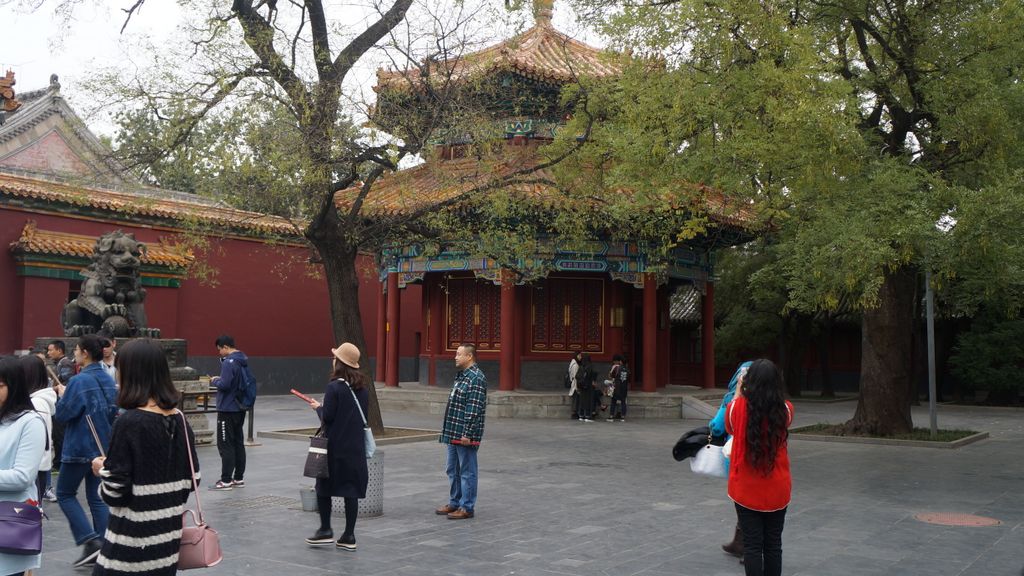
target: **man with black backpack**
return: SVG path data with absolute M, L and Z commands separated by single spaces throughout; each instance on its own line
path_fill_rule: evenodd
M 215 344 L 221 359 L 221 375 L 213 378 L 212 383 L 216 388 L 217 428 L 216 432 L 218 449 L 222 462 L 221 477 L 211 489 L 220 491 L 245 487 L 244 476 L 246 460 L 243 428 L 245 413 L 251 406 L 255 396 L 256 383 L 248 366 L 248 357 L 235 347 L 235 342 L 232 336 L 222 335 L 216 339 Z

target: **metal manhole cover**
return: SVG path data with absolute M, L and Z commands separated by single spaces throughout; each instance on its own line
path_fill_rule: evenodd
M 927 513 L 919 513 L 915 515 L 915 519 L 926 523 L 947 526 L 982 527 L 1002 525 L 1002 521 L 992 518 L 970 514 L 960 513 L 931 512 Z
M 292 507 L 299 506 L 300 501 L 295 498 L 268 495 L 245 499 L 225 499 L 217 504 L 224 506 L 245 509 L 253 509 L 276 506 L 285 507 Z

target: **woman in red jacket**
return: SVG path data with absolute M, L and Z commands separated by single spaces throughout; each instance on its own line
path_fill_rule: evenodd
M 791 495 L 791 482 L 787 446 L 788 428 L 792 421 L 792 406 L 782 395 L 782 376 L 777 366 L 769 360 L 761 359 L 753 362 L 742 381 L 735 400 L 729 406 L 726 420 L 727 430 L 733 437 L 728 484 L 728 495 L 735 503 L 744 545 L 744 567 L 747 576 L 781 576 L 782 556 L 781 538 L 787 508 Z

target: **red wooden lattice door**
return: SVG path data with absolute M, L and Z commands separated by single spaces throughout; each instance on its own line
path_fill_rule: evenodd
M 550 352 L 578 351 L 599 353 L 603 351 L 603 329 L 602 322 L 604 281 L 599 278 L 548 278 L 532 291 L 532 308 L 531 347 L 534 352 Z
M 460 345 L 470 343 L 475 345 L 478 350 L 500 350 L 500 287 L 492 283 L 471 278 L 448 280 L 447 332 L 446 341 L 448 350 L 454 350 Z

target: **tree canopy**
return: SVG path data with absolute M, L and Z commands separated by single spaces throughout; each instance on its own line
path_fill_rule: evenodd
M 1020 2 L 999 0 L 898 0 L 804 1 L 698 0 L 619 4 L 600 0 L 577 0 L 590 19 L 621 46 L 643 56 L 618 83 L 599 94 L 610 113 L 604 126 L 594 132 L 592 157 L 606 159 L 609 182 L 685 194 L 678 182 L 703 183 L 756 207 L 767 229 L 773 230 L 773 257 L 751 282 L 785 282 L 785 308 L 812 312 L 848 306 L 864 311 L 861 398 L 850 431 L 887 434 L 909 430 L 910 326 L 921 283 L 917 272 L 930 267 L 947 302 L 969 310 L 985 302 L 997 302 L 1010 314 L 1019 310 L 1024 268 L 1020 240 L 1024 225 L 1010 216 L 1024 210 L 1024 88 L 1021 84 L 1024 12 Z

